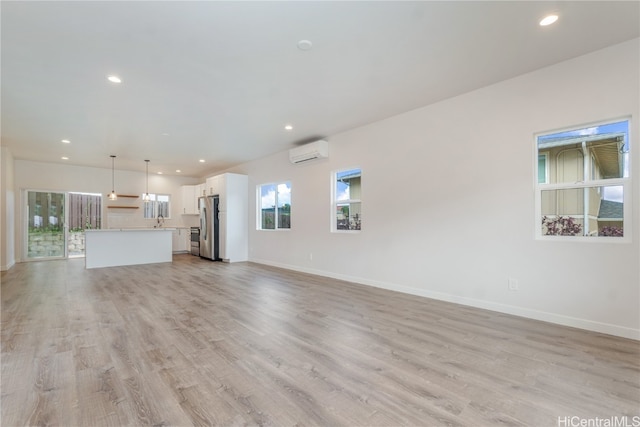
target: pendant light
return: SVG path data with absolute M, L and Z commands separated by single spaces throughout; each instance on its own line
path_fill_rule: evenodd
M 148 167 L 150 160 L 145 160 L 146 164 L 146 194 L 145 194 L 143 199 L 145 203 L 149 202 L 150 200 L 150 196 L 148 190 L 149 189 L 148 182 L 149 177 L 148 174 Z
M 117 200 L 117 195 L 115 191 L 114 180 L 114 167 L 115 155 L 110 155 L 110 156 L 112 160 L 112 192 L 108 195 L 109 200 Z

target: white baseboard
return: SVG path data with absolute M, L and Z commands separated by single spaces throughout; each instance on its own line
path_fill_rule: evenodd
M 253 258 L 248 261 L 295 271 L 333 278 L 370 286 L 438 300 L 479 308 L 526 318 L 548 322 L 560 325 L 582 329 L 636 340 L 640 340 L 640 329 L 636 329 L 558 314 L 498 303 L 425 290 L 408 287 L 395 284 L 319 270 Z
M 7 265 L 4 265 L 0 266 L 0 271 L 7 271 L 12 267 L 15 265 L 15 261 L 12 262 Z

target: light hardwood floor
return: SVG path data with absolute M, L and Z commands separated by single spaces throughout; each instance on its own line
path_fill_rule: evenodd
M 18 264 L 2 275 L 1 426 L 44 425 L 87 426 L 162 425 L 392 426 L 491 425 L 571 426 L 572 420 L 640 417 L 640 342 L 598 334 L 335 280 L 248 263 L 228 264 L 210 262 L 188 255 L 177 255 L 173 263 L 85 270 L 83 260 L 53 261 Z

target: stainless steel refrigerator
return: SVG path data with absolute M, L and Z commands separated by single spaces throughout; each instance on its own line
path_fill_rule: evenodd
M 200 257 L 215 260 L 221 260 L 219 250 L 219 195 L 200 197 L 198 200 L 200 219 Z

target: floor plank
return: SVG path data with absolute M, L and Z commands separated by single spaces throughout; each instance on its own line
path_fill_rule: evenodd
M 604 335 L 252 263 L 225 264 L 177 254 L 173 263 L 85 270 L 82 259 L 24 263 L 2 273 L 1 376 L 1 413 L 3 426 L 38 425 L 118 426 L 125 425 L 298 425 L 321 426 L 558 425 L 559 418 L 606 419 L 640 417 L 640 342 Z

